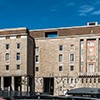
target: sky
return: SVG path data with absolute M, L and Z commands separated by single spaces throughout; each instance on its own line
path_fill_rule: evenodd
M 87 22 L 96 22 L 100 23 L 100 0 L 0 0 L 0 29 L 10 28 L 14 28 L 25 27 L 29 28 L 30 30 L 39 29 L 54 28 L 65 27 L 82 26 L 87 25 Z

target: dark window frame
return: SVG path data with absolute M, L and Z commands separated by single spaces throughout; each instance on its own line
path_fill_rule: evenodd
M 62 71 L 63 69 L 63 67 L 61 66 L 59 66 L 59 71 Z
M 16 53 L 16 60 L 20 60 L 20 53 Z

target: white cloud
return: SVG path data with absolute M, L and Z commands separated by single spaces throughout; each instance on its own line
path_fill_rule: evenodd
M 80 14 L 78 15 L 83 16 L 85 16 L 89 13 L 94 10 L 94 7 L 89 5 L 82 5 L 78 11 Z
M 93 12 L 92 15 L 100 15 L 100 9 L 98 10 Z

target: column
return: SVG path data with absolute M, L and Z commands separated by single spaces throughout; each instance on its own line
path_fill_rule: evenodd
M 14 92 L 15 89 L 14 82 L 14 76 L 12 76 L 11 87 L 11 88 Z
M 97 48 L 96 55 L 96 68 L 95 72 L 99 72 L 99 38 L 96 38 L 96 44 Z
M 85 57 L 84 62 L 84 70 L 86 74 L 87 70 L 87 39 L 84 39 L 84 48 L 85 46 L 84 51 L 84 59 Z
M 22 76 L 22 81 L 21 79 L 22 83 L 22 87 L 21 85 L 22 88 L 22 91 L 27 91 L 27 76 Z
M 1 89 L 4 90 L 4 78 L 5 77 L 1 76 Z

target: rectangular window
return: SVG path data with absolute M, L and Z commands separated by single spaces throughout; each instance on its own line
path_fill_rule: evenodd
M 16 56 L 16 60 L 20 60 L 20 53 L 17 53 Z
M 6 49 L 9 49 L 9 44 L 6 44 Z
M 36 47 L 35 50 L 36 54 L 39 53 L 39 47 Z
M 45 37 L 52 38 L 56 38 L 58 36 L 57 32 L 45 32 Z
M 20 69 L 20 65 L 18 65 L 20 64 L 16 65 L 16 69 L 19 70 Z
M 6 70 L 9 70 L 9 65 L 6 65 Z
M 74 54 L 70 54 L 70 61 L 74 61 Z
M 88 79 L 86 77 L 86 83 L 88 83 Z
M 5 60 L 9 60 L 9 53 L 6 53 L 5 56 Z
M 87 72 L 94 72 L 94 65 L 93 64 L 89 64 L 87 68 Z
M 84 83 L 84 78 L 81 79 L 82 83 Z
M 69 78 L 67 78 L 67 83 L 69 83 Z
M 21 38 L 21 36 L 19 35 L 17 35 L 16 38 Z
M 59 71 L 62 71 L 62 66 L 59 66 Z
M 100 83 L 100 78 L 98 78 L 98 83 Z
M 59 54 L 59 62 L 62 62 L 62 54 Z
M 71 50 L 75 49 L 74 48 L 74 44 L 71 44 L 70 47 Z
M 10 36 L 6 36 L 6 39 L 10 39 Z
M 92 83 L 92 79 L 90 77 L 90 83 Z
M 37 54 L 35 60 L 37 62 L 39 62 L 39 56 Z
M 61 44 L 59 47 L 59 51 L 62 51 L 63 50 L 63 46 Z
M 73 83 L 73 78 L 71 78 L 71 83 Z
M 70 67 L 70 71 L 73 71 L 74 70 L 74 66 L 72 64 Z
M 20 43 L 17 43 L 17 49 L 20 49 Z
M 94 83 L 96 83 L 96 78 L 94 78 Z
M 39 71 L 39 67 L 36 67 L 36 71 Z

